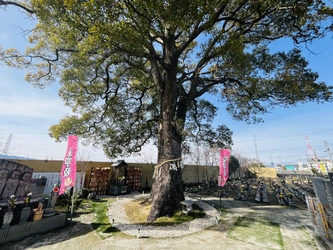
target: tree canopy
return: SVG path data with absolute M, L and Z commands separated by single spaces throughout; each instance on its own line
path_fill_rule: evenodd
M 211 126 L 217 107 L 204 97 L 211 99 L 211 95 L 217 95 L 220 100 L 227 103 L 227 110 L 236 119 L 255 123 L 275 105 L 292 106 L 299 102 L 331 100 L 331 91 L 325 84 L 316 82 L 318 75 L 310 70 L 299 49 L 271 54 L 268 47 L 270 42 L 285 37 L 290 37 L 298 43 L 320 37 L 325 30 L 320 24 L 328 16 L 316 14 L 328 8 L 322 1 L 212 1 L 104 1 L 54 1 L 32 0 L 25 5 L 36 15 L 38 22 L 29 39 L 32 46 L 28 48 L 25 55 L 14 49 L 5 52 L 3 57 L 17 60 L 6 61 L 9 65 L 29 70 L 26 80 L 41 88 L 59 79 L 62 86 L 59 95 L 73 110 L 75 115 L 64 117 L 58 124 L 51 127 L 50 134 L 58 140 L 65 138 L 70 133 L 78 134 L 97 144 L 101 144 L 109 156 L 140 151 L 141 147 L 151 140 L 157 138 L 157 126 L 161 113 L 160 96 L 167 94 L 167 81 L 174 81 L 171 91 L 175 102 L 172 108 L 172 122 L 183 140 L 191 135 L 209 141 L 218 136 Z M 229 129 L 222 125 L 219 130 L 221 136 L 229 133 L 229 137 L 218 140 L 221 146 L 231 144 Z
M 114 1 L 110 0 L 30 0 L 22 3 L 39 21 L 29 37 L 30 46 L 25 53 L 12 49 L 1 52 L 1 57 L 8 65 L 28 70 L 26 80 L 39 87 L 44 87 L 56 81 L 61 84 L 59 95 L 75 114 L 67 116 L 50 128 L 50 135 L 57 140 L 66 139 L 68 134 L 74 133 L 91 142 L 103 146 L 105 153 L 111 157 L 126 153 L 139 152 L 142 146 L 153 140 L 158 144 L 158 162 L 181 157 L 181 144 L 190 139 L 205 140 L 220 147 L 232 145 L 231 130 L 222 124 L 215 131 L 212 124 L 217 108 L 216 99 L 226 103 L 228 112 L 235 119 L 251 123 L 261 121 L 263 115 L 276 106 L 291 107 L 298 103 L 314 101 L 323 102 L 332 100 L 332 88 L 317 80 L 319 75 L 310 69 L 299 48 L 273 53 L 268 49 L 271 42 L 284 38 L 293 39 L 295 45 L 321 38 L 330 27 L 326 23 L 331 14 L 331 8 L 320 0 L 210 0 L 155 1 L 127 0 Z M 164 211 L 151 217 L 172 213 L 174 209 L 167 206 Z M 175 192 L 183 192 L 180 185 Z M 170 189 L 164 196 L 170 198 Z M 168 181 L 182 180 L 177 177 Z M 0 5 L 5 5 L 6 1 L 0 1 Z M 184 197 L 179 195 L 175 201 Z

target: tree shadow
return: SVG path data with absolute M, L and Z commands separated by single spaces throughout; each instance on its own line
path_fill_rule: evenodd
M 91 225 L 94 230 L 98 230 L 98 229 L 102 228 L 101 232 L 104 233 L 112 233 L 121 232 L 121 231 L 114 227 L 110 224 L 104 223 L 91 223 Z
M 108 202 L 108 201 L 104 199 L 100 199 L 99 198 L 95 199 L 93 199 L 91 200 L 95 202 L 99 202 L 103 203 Z

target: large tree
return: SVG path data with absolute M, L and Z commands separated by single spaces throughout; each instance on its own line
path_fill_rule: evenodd
M 299 49 L 284 52 L 270 53 L 269 42 L 289 37 L 297 44 L 321 37 L 325 31 L 321 22 L 327 18 L 325 13 L 329 13 L 329 9 L 321 0 L 210 0 L 153 1 L 131 0 L 27 0 L 22 5 L 39 21 L 28 38 L 31 45 L 24 54 L 14 49 L 2 52 L 2 57 L 9 65 L 28 69 L 26 80 L 41 88 L 57 80 L 61 85 L 59 96 L 73 109 L 74 115 L 65 117 L 56 125 L 50 127 L 50 135 L 57 140 L 65 139 L 69 133 L 74 133 L 90 142 L 102 146 L 107 155 L 113 157 L 120 154 L 138 152 L 143 146 L 152 141 L 158 144 L 158 164 L 155 168 L 155 178 L 150 197 L 152 208 L 147 221 L 151 222 L 162 216 L 170 216 L 180 207 L 179 202 L 184 199 L 181 171 L 178 164 L 181 157 L 182 145 L 187 139 L 193 138 L 223 145 L 229 141 L 218 140 L 231 131 L 223 125 L 213 132 L 212 122 L 216 111 L 214 100 L 219 99 L 227 104 L 227 110 L 235 119 L 250 122 L 257 122 L 276 105 L 290 107 L 300 102 L 319 101 L 332 101 L 331 88 L 317 81 L 318 75 L 310 70 Z M 5 6 L 13 2 L 0 1 L 1 5 Z

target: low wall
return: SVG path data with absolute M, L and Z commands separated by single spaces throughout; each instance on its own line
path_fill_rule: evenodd
M 37 234 L 53 230 L 54 229 L 64 227 L 66 223 L 66 214 L 60 213 L 54 216 L 43 218 L 37 221 L 30 221 L 24 224 L 20 224 L 11 226 L 7 228 L 0 229 L 0 245 L 6 243 L 20 240 L 26 237 Z

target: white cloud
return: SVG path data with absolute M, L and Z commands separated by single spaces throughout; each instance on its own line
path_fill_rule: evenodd
M 9 37 L 7 33 L 1 33 L 0 36 L 0 40 L 1 42 L 9 39 Z

